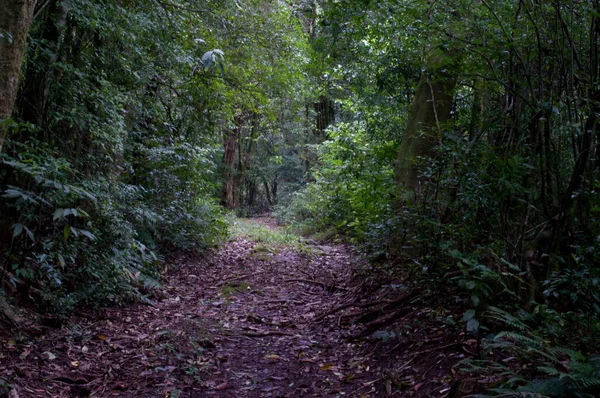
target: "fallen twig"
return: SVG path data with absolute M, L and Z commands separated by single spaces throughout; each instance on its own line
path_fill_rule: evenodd
M 417 291 L 413 290 L 401 297 L 393 301 L 387 305 L 380 308 L 374 309 L 360 315 L 360 317 L 356 319 L 355 323 L 368 323 L 374 316 L 379 315 L 379 313 L 385 310 L 388 310 L 403 304 L 407 302 L 417 295 Z
M 358 308 L 366 308 L 382 304 L 389 304 L 393 301 L 389 300 L 380 300 L 366 303 L 347 303 L 334 308 L 322 314 L 315 319 L 315 321 L 321 321 L 326 317 L 335 313 L 342 310 L 353 307 Z
M 250 337 L 257 337 L 280 336 L 294 336 L 294 334 L 286 332 L 280 331 L 267 331 L 263 332 L 243 332 L 239 334 L 245 336 Z
M 286 299 L 280 299 L 278 300 L 267 300 L 260 303 L 265 304 L 289 304 L 304 305 L 309 304 L 303 301 Z
M 407 308 L 403 308 L 394 312 L 386 317 L 377 319 L 376 320 L 366 324 L 366 329 L 362 332 L 356 335 L 352 336 L 352 338 L 360 338 L 365 337 L 369 335 L 375 331 L 393 322 L 414 312 Z
M 343 304 L 328 311 L 316 318 L 315 321 L 319 321 L 330 315 L 342 310 L 352 307 L 359 308 L 366 308 L 378 305 L 385 304 L 391 306 L 398 305 L 403 303 L 412 297 L 414 291 L 412 291 L 395 300 L 379 300 L 366 303 L 355 303 L 357 302 Z
M 239 276 L 232 278 L 226 278 L 227 282 L 224 284 L 226 285 L 231 283 L 237 281 L 249 278 L 250 277 L 262 274 L 266 272 L 266 271 L 262 270 L 264 271 L 260 271 L 252 273 Z
M 455 342 L 449 344 L 437 347 L 422 351 L 410 354 L 412 356 L 416 358 L 416 357 L 433 352 L 456 346 L 462 345 L 462 342 Z
M 379 378 L 369 382 L 363 383 L 363 386 L 352 392 L 351 392 L 349 396 L 352 396 L 358 393 L 364 389 L 372 386 L 378 382 L 382 381 L 384 379 L 381 377 Z
M 297 282 L 314 284 L 322 287 L 328 291 L 333 292 L 340 290 L 345 291 L 349 290 L 347 288 L 339 287 L 340 286 L 331 285 L 321 282 L 313 280 L 305 279 L 289 279 L 285 281 L 286 283 L 293 282 Z

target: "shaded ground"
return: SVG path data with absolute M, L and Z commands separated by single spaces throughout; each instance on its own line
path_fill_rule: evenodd
M 137 305 L 126 308 L 112 308 L 72 318 L 61 328 L 47 328 L 37 337 L 5 333 L 0 336 L 0 375 L 20 397 L 310 397 L 449 396 L 453 380 L 452 364 L 473 353 L 475 342 L 466 338 L 449 322 L 441 322 L 454 316 L 434 299 L 394 285 L 383 289 L 385 297 L 379 305 L 371 305 L 373 297 L 358 294 L 365 288 L 353 275 L 355 260 L 345 245 L 284 247 L 238 239 L 205 258 L 181 258 L 175 261 L 161 296 L 150 305 Z M 272 229 L 276 226 L 267 218 L 255 221 Z M 344 302 L 356 305 L 339 308 Z

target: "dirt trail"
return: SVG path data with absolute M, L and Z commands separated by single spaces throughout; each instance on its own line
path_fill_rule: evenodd
M 49 329 L 35 341 L 26 338 L 10 340 L 0 351 L 0 374 L 14 386 L 20 397 L 120 396 L 125 397 L 301 397 L 369 396 L 375 378 L 369 372 L 369 359 L 358 354 L 356 348 L 344 341 L 339 328 L 313 322 L 316 316 L 344 294 L 352 258 L 346 246 L 328 246 L 308 247 L 303 251 L 271 247 L 243 240 L 229 243 L 206 259 L 186 259 L 169 273 L 162 300 L 153 300 L 153 305 L 137 305 L 127 308 L 110 308 L 97 313 L 72 318 L 59 329 Z
M 398 289 L 396 282 L 380 285 L 378 291 L 362 298 L 351 282 L 356 264 L 349 247 L 342 245 L 293 244 L 289 246 L 258 243 L 240 238 L 201 258 L 185 256 L 172 261 L 162 289 L 156 292 L 150 303 L 83 313 L 54 324 L 46 319 L 46 326 L 20 334 L 0 330 L 0 397 L 20 398 L 27 397 L 257 397 L 461 397 L 454 387 L 467 385 L 465 392 L 473 391 L 472 384 L 455 381 L 452 366 L 465 357 L 473 357 L 477 342 L 463 333 L 463 327 L 453 319 L 460 319 L 462 311 L 452 307 L 453 297 L 442 292 L 435 299 L 428 287 Z M 247 224 L 270 232 L 277 228 L 271 219 L 261 218 Z M 347 339 L 352 336 L 371 336 L 367 339 Z

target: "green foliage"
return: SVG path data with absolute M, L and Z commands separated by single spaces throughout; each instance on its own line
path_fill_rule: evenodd
M 258 243 L 271 245 L 272 246 L 290 246 L 298 249 L 302 249 L 306 243 L 303 238 L 283 228 L 279 227 L 273 229 L 254 221 L 251 219 L 231 218 L 230 222 L 231 228 L 231 234 L 234 239 L 244 239 Z
M 40 15 L 30 33 L 31 39 L 15 114 L 17 122 L 11 128 L 0 172 L 2 228 L 11 230 L 7 244 L 0 247 L 3 280 L 8 281 L 7 290 L 14 300 L 33 299 L 47 309 L 68 311 L 81 304 L 105 304 L 142 296 L 159 286 L 162 254 L 178 248 L 205 250 L 220 243 L 226 236 L 225 223 L 215 197 L 220 184 L 215 177 L 219 153 L 219 125 L 215 124 L 224 107 L 221 92 L 226 53 L 218 49 L 210 29 L 214 11 L 226 15 L 231 4 L 220 7 L 210 3 L 195 11 L 182 11 L 176 4 L 160 7 L 151 2 L 96 2 L 85 0 L 72 0 L 68 10 L 61 7 L 68 2 L 50 2 Z M 18 296 L 17 291 L 30 292 Z
M 394 187 L 392 160 L 394 156 L 394 144 L 387 141 L 374 141 L 362 123 L 342 123 L 328 131 L 328 140 L 317 146 L 321 167 L 315 171 L 315 183 L 308 186 L 302 191 L 296 193 L 287 208 L 280 209 L 277 214 L 286 222 L 305 225 L 305 230 L 313 232 L 332 227 L 337 231 L 363 242 L 368 235 L 373 243 L 379 238 L 385 241 L 385 235 L 389 234 L 388 221 L 392 214 L 392 194 Z
M 497 337 L 495 350 L 506 350 L 534 370 L 495 392 L 523 396 L 596 396 L 592 360 L 565 351 L 571 349 L 587 352 L 597 350 L 600 323 L 598 237 L 600 233 L 598 143 L 597 31 L 597 3 L 452 2 L 385 1 L 370 2 L 348 0 L 320 2 L 310 70 L 320 78 L 322 92 L 340 107 L 335 124 L 325 132 L 324 141 L 308 147 L 314 153 L 308 174 L 309 184 L 278 207 L 277 216 L 302 230 L 341 233 L 362 246 L 372 259 L 394 258 L 377 269 L 388 274 L 408 274 L 432 285 L 449 283 L 466 308 L 464 326 L 479 338 L 492 329 Z M 434 82 L 448 78 L 456 82 L 450 121 L 418 136 L 419 143 L 427 147 L 426 155 L 414 159 L 420 174 L 416 186 L 400 186 L 395 181 L 394 166 L 402 163 L 398 155 L 409 120 L 428 110 L 412 101 L 418 81 Z M 511 373 L 512 364 L 485 362 L 493 374 Z M 497 328 L 510 328 L 513 335 L 499 333 Z M 524 309 L 518 316 L 507 313 L 515 308 Z M 568 358 L 568 369 L 559 367 Z
M 477 394 L 472 397 L 521 397 L 525 396 L 540 397 L 595 397 L 600 391 L 600 363 L 597 355 L 585 356 L 580 353 L 567 348 L 556 347 L 527 324 L 528 319 L 527 315 L 514 315 L 495 307 L 490 307 L 487 316 L 489 320 L 499 323 L 510 330 L 486 337 L 483 341 L 483 349 L 486 355 L 520 359 L 522 371 L 518 372 L 493 359 L 477 360 L 468 360 L 458 365 L 466 373 L 488 373 L 502 376 L 503 381 L 500 386 L 489 389 L 487 394 Z

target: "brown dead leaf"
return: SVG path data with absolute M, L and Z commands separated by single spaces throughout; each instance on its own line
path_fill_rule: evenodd
M 216 386 L 215 387 L 214 389 L 218 391 L 226 389 L 228 386 L 228 382 L 227 380 L 222 383 Z

